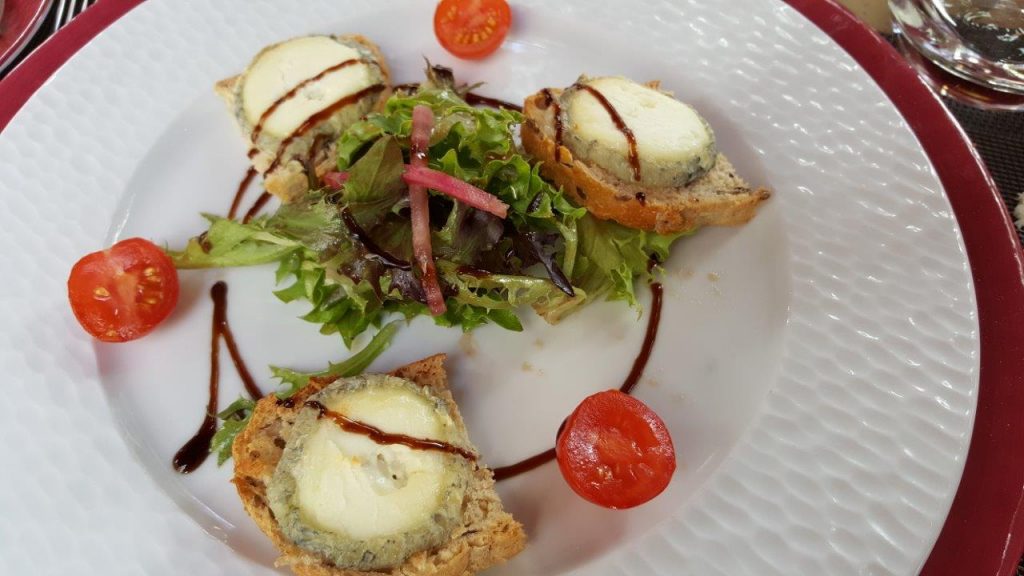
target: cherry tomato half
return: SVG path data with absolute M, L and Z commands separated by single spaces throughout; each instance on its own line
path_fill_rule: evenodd
M 511 23 L 511 13 L 507 0 L 442 0 L 437 6 L 434 17 L 434 30 L 439 41 L 446 50 L 457 57 L 467 59 L 479 59 L 491 54 L 500 46 L 507 34 Z
M 583 400 L 566 421 L 556 443 L 557 460 L 562 474 L 571 488 L 584 499 L 601 506 L 616 509 L 630 508 L 647 502 L 662 492 L 667 486 L 676 468 L 675 452 L 671 438 L 663 421 L 643 402 L 617 390 L 611 390 L 592 395 Z
M 68 295 L 73 313 L 84 329 L 97 339 L 109 342 L 122 342 L 142 337 L 170 315 L 178 300 L 179 284 L 176 270 L 170 258 L 158 247 L 151 242 L 140 238 L 131 238 L 116 243 L 111 248 L 86 255 L 73 266 L 68 281 Z

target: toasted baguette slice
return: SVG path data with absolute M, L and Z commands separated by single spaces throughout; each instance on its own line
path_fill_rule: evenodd
M 308 135 L 292 144 L 287 153 L 291 158 L 285 158 L 271 172 L 267 172 L 276 157 L 276 147 L 280 140 L 261 137 L 255 144 L 256 153 L 250 157 L 253 167 L 263 176 L 265 189 L 286 204 L 303 196 L 309 189 L 309 179 L 303 159 L 310 158 L 318 178 L 334 167 L 334 144 L 340 134 L 331 123 L 331 119 L 327 119 L 317 127 L 309 131 Z M 362 35 L 350 34 L 336 37 L 341 40 L 360 45 L 368 51 L 379 66 L 385 87 L 382 91 L 366 96 L 374 99 L 374 111 L 380 111 L 392 93 L 390 71 L 383 54 L 377 45 Z M 236 97 L 241 74 L 217 82 L 213 90 L 225 103 L 238 122 L 245 138 L 251 138 L 252 131 L 238 116 Z M 317 142 L 324 142 L 323 146 L 316 150 L 311 149 Z
M 283 535 L 267 503 L 266 488 L 278 464 L 296 416 L 306 399 L 327 385 L 313 383 L 298 392 L 288 405 L 279 404 L 273 394 L 258 401 L 249 424 L 234 442 L 232 453 L 235 464 L 233 480 L 246 511 L 282 553 L 276 565 L 289 567 L 300 576 L 468 576 L 505 561 L 520 552 L 525 546 L 526 537 L 522 526 L 505 511 L 495 490 L 492 472 L 481 464 L 477 469 L 467 494 L 464 510 L 464 526 L 452 535 L 452 539 L 440 549 L 413 554 L 405 563 L 386 572 L 368 572 L 345 569 L 327 564 L 318 556 L 296 546 Z M 399 368 L 390 374 L 434 389 L 453 409 L 452 417 L 458 427 L 464 432 L 465 426 L 447 387 L 447 377 L 443 364 L 446 355 L 438 354 Z
M 724 155 L 718 153 L 715 165 L 708 173 L 682 187 L 653 187 L 621 180 L 597 166 L 573 158 L 572 153 L 564 144 L 556 154 L 554 108 L 541 91 L 525 99 L 524 108 L 525 121 L 521 131 L 522 145 L 526 152 L 542 162 L 541 173 L 559 186 L 576 202 L 585 207 L 597 218 L 615 221 L 629 227 L 663 233 L 683 232 L 710 225 L 738 225 L 746 223 L 754 216 L 757 204 L 771 196 L 768 189 L 753 189 L 739 176 Z M 552 94 L 556 99 L 562 91 L 551 89 Z

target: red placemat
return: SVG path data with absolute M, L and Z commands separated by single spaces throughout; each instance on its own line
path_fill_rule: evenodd
M 975 284 L 981 329 L 981 382 L 975 428 L 963 478 L 946 524 L 922 573 L 926 575 L 978 575 L 1005 576 L 1013 572 L 1024 548 L 1024 499 L 1024 452 L 1018 449 L 1024 436 L 1024 369 L 1024 260 L 1017 234 L 983 163 L 951 114 L 884 39 L 831 0 L 786 0 L 837 42 L 866 70 L 891 99 L 916 134 L 937 171 L 955 211 L 965 239 Z M 143 0 L 102 0 L 49 40 L 0 83 L 0 131 L 35 91 L 86 42 Z

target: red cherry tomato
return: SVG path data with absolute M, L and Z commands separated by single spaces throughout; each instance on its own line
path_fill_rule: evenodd
M 73 266 L 68 281 L 68 295 L 73 313 L 84 329 L 97 339 L 109 342 L 122 342 L 141 337 L 149 332 L 169 315 L 177 303 L 179 292 L 179 284 L 176 270 L 170 258 L 155 244 L 140 238 L 132 238 L 118 242 L 109 249 L 88 254 Z
M 676 468 L 675 452 L 671 438 L 663 421 L 643 402 L 617 390 L 611 390 L 592 395 L 582 401 L 566 421 L 557 439 L 556 452 L 559 468 L 570 487 L 583 498 L 598 505 L 615 509 L 631 508 L 651 500 L 666 488 Z
M 507 0 L 442 0 L 437 6 L 434 17 L 434 30 L 439 41 L 446 50 L 457 57 L 467 59 L 479 59 L 491 54 L 500 46 L 507 34 L 511 23 L 511 13 Z

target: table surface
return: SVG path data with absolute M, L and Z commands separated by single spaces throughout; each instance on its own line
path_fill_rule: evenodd
M 977 108 L 944 98 L 945 103 L 975 146 L 988 168 L 999 189 L 1007 209 L 1011 213 L 1024 192 L 1024 112 L 990 111 Z M 7 72 L 14 68 L 53 33 L 58 3 L 55 3 L 39 30 Z M 1017 576 L 1024 576 L 1024 558 L 1017 570 Z M 1024 243 L 1024 230 L 1018 231 Z M 0 80 L 4 77 L 5 73 L 0 73 Z

